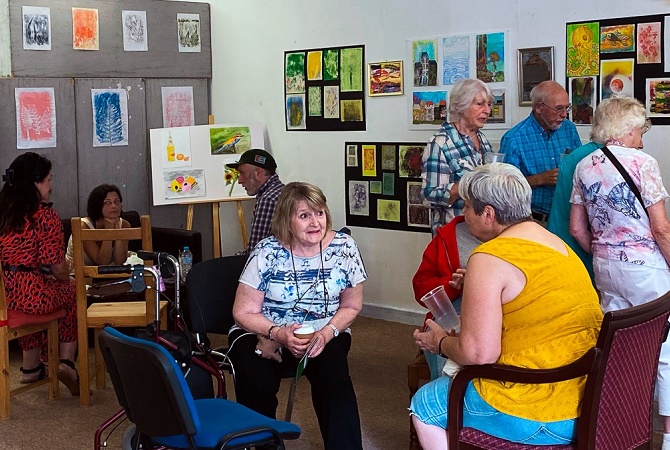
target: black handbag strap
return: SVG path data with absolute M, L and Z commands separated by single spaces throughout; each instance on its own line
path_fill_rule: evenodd
M 647 210 L 644 204 L 639 190 L 633 181 L 628 173 L 623 167 L 616 157 L 610 151 L 607 146 L 603 146 L 601 149 L 603 152 L 621 174 L 628 185 L 630 189 L 636 197 L 642 206 L 648 218 L 649 216 Z

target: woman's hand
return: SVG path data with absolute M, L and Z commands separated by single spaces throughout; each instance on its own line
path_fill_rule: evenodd
M 302 326 L 299 324 L 292 324 L 284 327 L 275 328 L 273 332 L 273 339 L 277 341 L 293 354 L 297 358 L 301 358 L 305 353 L 311 342 L 311 339 L 305 339 L 297 338 L 293 332 Z M 310 357 L 316 356 L 311 353 Z M 318 333 L 312 338 L 315 339 Z M 324 343 L 321 348 L 326 345 Z
M 450 286 L 455 289 L 462 290 L 463 286 L 464 278 L 466 271 L 466 269 L 457 269 L 452 275 L 452 280 L 448 282 Z
M 417 345 L 421 350 L 436 354 L 440 354 L 440 349 L 438 348 L 441 338 L 445 336 L 450 336 L 454 337 L 460 335 L 453 330 L 448 332 L 439 326 L 437 323 L 430 319 L 426 320 L 426 331 L 422 332 L 417 329 L 414 331 L 413 336 Z
M 103 218 L 103 223 L 104 229 L 118 229 L 121 227 L 120 220 L 117 218 Z
M 282 362 L 281 348 L 281 344 L 275 341 L 271 341 L 261 335 L 257 336 L 258 340 L 256 347 L 257 355 L 259 350 L 262 352 L 258 355 L 267 359 L 272 359 L 280 363 Z

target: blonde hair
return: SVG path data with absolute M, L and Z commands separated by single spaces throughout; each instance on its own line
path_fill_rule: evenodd
M 326 217 L 326 230 L 332 229 L 332 218 L 326 202 L 326 198 L 321 189 L 314 185 L 304 182 L 291 182 L 284 187 L 278 199 L 273 217 L 271 223 L 272 234 L 283 244 L 292 244 L 293 236 L 291 229 L 291 220 L 296 211 L 296 206 L 300 201 L 304 201 L 310 209 L 317 210 L 324 210 Z

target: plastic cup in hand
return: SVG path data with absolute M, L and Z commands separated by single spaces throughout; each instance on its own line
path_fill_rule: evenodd
M 298 338 L 303 339 L 311 339 L 315 333 L 315 329 L 310 325 L 302 325 L 302 326 L 294 331 L 294 335 Z
M 433 314 L 435 322 L 447 331 L 455 330 L 456 332 L 460 331 L 460 319 L 454 308 L 454 306 L 444 290 L 444 286 L 440 285 L 423 296 L 421 300 L 429 309 Z
M 505 153 L 488 152 L 484 154 L 484 162 L 485 164 L 489 164 L 495 162 L 504 162 Z

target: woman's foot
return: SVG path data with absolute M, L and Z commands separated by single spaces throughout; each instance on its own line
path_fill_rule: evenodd
M 63 383 L 69 390 L 72 396 L 80 396 L 79 376 L 75 366 L 74 362 L 68 359 L 59 359 L 59 365 L 58 374 L 57 376 L 59 381 Z
M 39 365 L 31 369 L 25 369 L 21 366 L 20 371 L 22 374 L 20 380 L 20 384 L 27 384 L 35 382 L 41 380 L 45 378 L 46 371 L 46 367 L 43 363 L 39 363 Z

